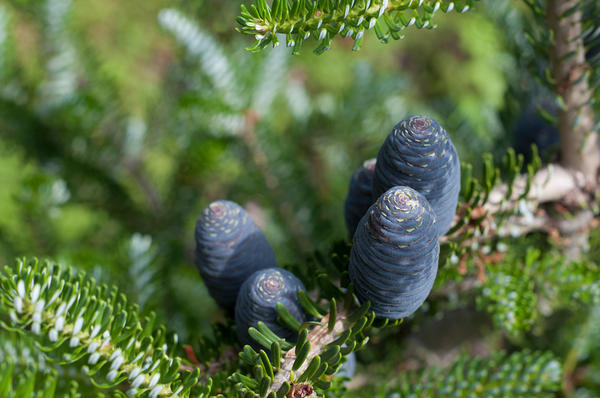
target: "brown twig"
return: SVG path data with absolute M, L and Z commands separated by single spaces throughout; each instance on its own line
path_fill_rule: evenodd
M 587 75 L 589 67 L 585 59 L 585 50 L 582 32 L 582 11 L 576 8 L 579 4 L 579 0 L 547 0 L 546 5 L 546 19 L 549 29 L 552 33 L 553 42 L 549 49 L 552 73 L 554 84 L 554 90 L 562 99 L 563 106 L 559 107 L 557 114 L 557 126 L 560 134 L 561 148 L 561 161 L 564 166 L 582 172 L 587 180 L 596 183 L 600 164 L 600 151 L 597 131 L 593 131 L 594 124 L 594 116 L 590 101 L 594 90 L 590 87 Z
M 311 342 L 310 350 L 305 361 L 293 374 L 300 375 L 306 370 L 312 359 L 318 355 L 322 354 L 324 347 L 334 341 L 344 330 L 348 328 L 348 315 L 342 308 L 337 312 L 336 321 L 332 330 L 328 329 L 329 314 L 325 315 L 320 321 L 321 325 L 315 326 L 308 334 L 307 341 Z M 279 371 L 275 374 L 275 378 L 268 391 L 276 393 L 284 382 L 290 382 L 294 362 L 296 359 L 295 347 L 288 351 L 282 361 Z M 301 395 L 306 393 L 306 389 L 297 388 L 294 392 L 290 391 L 293 395 L 288 394 L 288 398 L 298 398 L 311 397 L 315 396 L 314 390 L 308 395 Z
M 550 203 L 560 203 L 566 207 L 585 210 L 594 199 L 599 187 L 586 180 L 581 172 L 571 170 L 555 164 L 550 164 L 537 172 L 531 182 L 531 187 L 524 201 L 533 205 L 534 209 L 528 214 L 519 214 L 518 207 L 524 203 L 519 198 L 526 192 L 528 176 L 524 174 L 515 180 L 511 196 L 507 197 L 509 189 L 507 184 L 502 184 L 492 189 L 487 203 L 472 210 L 471 220 L 485 218 L 477 227 L 486 232 L 474 236 L 461 242 L 462 246 L 469 246 L 475 243 L 488 241 L 496 237 L 502 237 L 508 234 L 515 236 L 521 236 L 527 233 L 538 230 L 548 232 L 551 236 L 556 230 L 568 235 L 573 229 L 572 222 L 559 217 L 551 216 L 545 211 L 539 208 L 539 204 Z M 468 229 L 474 228 L 476 224 L 468 223 L 452 234 L 440 238 L 440 244 L 446 243 L 466 233 Z M 504 223 L 505 227 L 498 231 L 494 218 L 497 213 L 513 214 Z M 455 223 L 462 217 L 469 205 L 465 205 L 456 212 Z M 583 216 L 576 219 L 591 221 L 590 213 L 588 209 Z M 581 230 L 584 226 L 579 224 L 574 230 Z
M 556 164 L 551 164 L 539 170 L 534 176 L 531 182 L 531 188 L 526 198 L 527 200 L 539 203 L 568 200 L 571 204 L 578 205 L 587 203 L 590 194 L 593 190 L 589 182 L 587 182 L 582 172 L 569 169 Z M 515 180 L 511 197 L 507 199 L 508 189 L 507 184 L 502 184 L 494 188 L 490 194 L 488 202 L 483 206 L 487 212 L 492 213 L 512 207 L 518 206 L 519 198 L 527 190 L 527 175 L 522 175 Z

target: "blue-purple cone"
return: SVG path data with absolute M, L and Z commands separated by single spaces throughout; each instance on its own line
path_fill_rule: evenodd
M 456 210 L 460 188 L 460 163 L 456 150 L 447 133 L 436 121 L 425 116 L 413 115 L 399 122 L 388 136 L 379 151 L 373 178 L 373 199 L 378 197 L 393 186 L 408 186 L 416 190 L 425 196 L 437 214 L 438 236 L 442 236 L 450 229 Z
M 245 210 L 233 201 L 220 200 L 211 203 L 201 213 L 196 223 L 195 231 L 196 251 L 195 261 L 199 271 L 211 295 L 222 308 L 234 308 L 239 289 L 248 276 L 260 269 L 278 267 L 273 250 L 263 233 L 256 225 Z
M 305 290 L 304 286 L 301 281 L 290 272 L 279 268 L 270 268 L 256 271 L 245 281 L 240 290 L 235 308 L 235 320 L 237 336 L 242 345 L 248 344 L 258 349 L 260 345 L 248 335 L 248 328 L 257 326 L 258 321 L 264 322 L 275 334 L 289 341 L 295 341 L 297 337 L 296 332 L 284 326 L 277 322 L 278 314 L 276 310 L 276 303 L 281 302 L 295 319 L 302 323 L 306 321 L 306 317 L 297 299 L 298 290 Z
M 431 291 L 437 271 L 440 247 L 438 241 L 436 215 L 426 198 L 412 188 L 399 186 L 391 189 L 383 194 L 369 209 L 360 222 L 354 237 L 349 264 L 349 276 L 355 287 L 355 293 L 361 302 L 370 301 L 372 309 L 378 317 L 397 319 L 409 316 L 422 304 Z
M 345 202 L 345 219 L 350 238 L 352 238 L 359 222 L 362 217 L 374 201 L 372 194 L 373 175 L 375 167 L 376 159 L 371 159 L 364 162 L 362 166 L 355 171 L 352 176 L 350 181 L 348 193 Z

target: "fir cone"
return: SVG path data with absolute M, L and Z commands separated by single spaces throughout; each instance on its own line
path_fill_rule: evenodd
M 195 230 L 196 252 L 196 264 L 210 294 L 221 307 L 231 309 L 235 304 L 239 289 L 248 276 L 260 269 L 278 267 L 273 250 L 263 233 L 255 224 L 245 210 L 234 202 L 223 200 L 210 203 L 202 212 L 197 221 Z
M 440 249 L 438 241 L 436 215 L 426 198 L 410 187 L 394 187 L 382 195 L 369 209 L 360 222 L 354 237 L 349 264 L 349 276 L 355 287 L 355 292 L 361 302 L 371 300 L 371 308 L 377 316 L 393 319 L 400 319 L 413 313 L 424 301 L 429 294 L 436 276 Z
M 393 186 L 408 186 L 416 190 L 425 196 L 437 214 L 438 236 L 444 235 L 450 228 L 456 210 L 460 188 L 460 163 L 456 150 L 447 133 L 436 121 L 425 116 L 414 115 L 407 118 L 398 123 L 387 137 L 378 154 L 373 179 L 373 199 L 378 197 Z
M 373 175 L 375 167 L 376 159 L 371 159 L 364 162 L 362 166 L 355 171 L 352 176 L 350 181 L 348 193 L 345 202 L 345 219 L 350 238 L 352 238 L 360 220 L 373 202 L 372 193 Z
M 297 299 L 298 290 L 305 290 L 304 284 L 290 272 L 279 268 L 270 268 L 256 271 L 245 281 L 240 290 L 235 309 L 235 321 L 238 338 L 242 345 L 248 344 L 256 348 L 260 348 L 257 342 L 248 335 L 248 328 L 257 326 L 258 321 L 263 321 L 276 335 L 290 341 L 296 341 L 296 331 L 289 329 L 277 322 L 278 314 L 276 310 L 276 303 L 280 302 L 285 306 L 292 316 L 300 322 L 306 321 L 306 317 Z

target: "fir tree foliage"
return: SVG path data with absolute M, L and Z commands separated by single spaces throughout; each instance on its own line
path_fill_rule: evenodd
M 164 327 L 154 325 L 154 314 L 140 320 L 136 307 L 128 304 L 124 296 L 115 289 L 96 285 L 94 280 L 50 262 L 20 260 L 14 268 L 6 267 L 1 277 L 3 313 L 8 315 L 7 319 L 2 318 L 2 325 L 5 329 L 30 336 L 51 361 L 64 364 L 76 364 L 84 369 L 96 387 L 109 388 L 128 382 L 130 386 L 127 395 L 156 397 L 167 396 L 187 397 L 198 376 L 198 370 L 181 375 L 179 371 L 181 359 L 171 356 L 177 342 L 176 335 L 168 336 Z
M 57 372 L 40 370 L 34 367 L 22 369 L 16 368 L 13 357 L 8 357 L 0 365 L 0 380 L 2 380 L 0 387 L 0 395 L 7 398 L 28 397 L 42 397 L 47 398 L 54 397 L 57 381 Z M 76 390 L 72 390 L 70 394 L 65 394 L 65 397 L 74 398 L 79 396 Z
M 40 88 L 40 96 L 45 101 L 39 105 L 40 111 L 44 112 L 51 108 L 66 103 L 74 98 L 77 90 L 78 62 L 76 51 L 68 32 L 69 15 L 72 5 L 71 0 L 46 0 L 44 4 L 46 21 L 45 19 L 46 50 L 49 55 L 46 65 L 46 77 Z
M 159 288 L 158 274 L 159 270 L 156 264 L 156 248 L 153 244 L 151 236 L 134 233 L 130 239 L 128 247 L 128 253 L 131 263 L 128 268 L 129 278 L 131 281 L 129 293 L 131 297 L 135 297 L 135 302 L 139 305 L 142 310 L 149 306 L 148 304 L 158 292 Z
M 215 89 L 222 98 L 226 105 L 232 107 L 239 106 L 242 99 L 238 88 L 239 84 L 233 71 L 228 58 L 222 46 L 218 43 L 206 32 L 178 11 L 173 9 L 163 9 L 158 16 L 159 23 L 167 30 L 173 34 L 179 43 L 185 47 L 190 57 L 193 57 L 199 64 L 204 74 L 209 78 L 211 86 Z
M 247 82 L 241 71 L 232 66 L 233 57 L 216 40 L 193 21 L 175 9 L 164 9 L 159 13 L 158 20 L 162 27 L 173 35 L 185 49 L 189 58 L 198 65 L 201 75 L 207 77 L 210 96 L 200 91 L 201 86 L 189 91 L 192 96 L 201 95 L 205 102 L 210 97 L 211 107 L 202 106 L 203 110 L 199 114 L 191 115 L 196 120 L 209 120 L 209 127 L 217 135 L 241 135 L 245 124 L 245 111 L 250 107 L 261 115 L 267 115 L 275 97 L 282 89 L 284 80 L 287 76 L 287 54 L 283 51 L 275 51 L 266 56 L 260 66 L 257 78 L 252 82 Z M 205 109 L 213 109 L 207 115 Z M 248 83 L 252 87 L 245 87 Z
M 37 396 L 54 396 L 54 392 L 57 384 L 58 372 L 47 365 L 44 356 L 37 350 L 23 339 L 19 339 L 16 335 L 7 333 L 3 330 L 0 336 L 2 339 L 0 346 L 0 395 L 4 397 Z
M 354 40 L 353 50 L 360 50 L 365 32 L 373 29 L 380 40 L 386 43 L 390 38 L 401 39 L 403 30 L 413 25 L 418 28 L 435 28 L 432 18 L 438 10 L 466 12 L 473 6 L 474 0 L 469 0 L 457 2 L 453 1 L 373 0 L 274 0 L 270 6 L 266 0 L 258 0 L 248 8 L 241 5 L 241 15 L 236 19 L 242 27 L 237 29 L 242 33 L 255 36 L 256 42 L 249 50 L 254 51 L 262 49 L 271 43 L 274 47 L 279 45 L 279 35 L 284 36 L 287 47 L 292 47 L 294 55 L 299 53 L 304 41 L 312 37 L 321 42 L 314 52 L 321 53 L 330 48 L 333 40 L 337 35 Z
M 511 335 L 517 335 L 531 328 L 541 315 L 539 300 L 543 300 L 545 305 L 553 307 L 555 311 L 563 307 L 568 307 L 597 305 L 600 299 L 599 271 L 596 265 L 587 260 L 569 262 L 557 252 L 543 253 L 538 249 L 516 249 L 511 252 L 501 261 L 488 267 L 487 279 L 480 287 L 481 294 L 477 297 L 477 304 L 492 315 L 497 326 Z
M 409 372 L 402 374 L 397 382 L 397 386 L 390 388 L 384 394 L 378 395 L 382 398 L 437 397 L 461 397 L 474 396 L 497 397 L 554 397 L 561 383 L 561 369 L 559 361 L 549 353 L 523 351 L 510 354 L 502 352 L 494 354 L 485 359 L 477 358 L 460 357 L 451 365 L 443 369 L 431 368 L 421 372 Z

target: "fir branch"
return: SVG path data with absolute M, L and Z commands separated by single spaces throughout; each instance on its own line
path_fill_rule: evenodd
M 568 169 L 556 164 L 550 164 L 537 172 L 519 175 L 513 182 L 497 184 L 490 192 L 488 200 L 484 203 L 461 203 L 451 233 L 440 238 L 440 243 L 450 245 L 453 249 L 447 258 L 456 264 L 459 258 L 468 252 L 471 257 L 478 257 L 480 250 L 488 250 L 490 243 L 497 239 L 516 238 L 535 231 L 541 231 L 555 237 L 589 229 L 593 222 L 595 209 L 590 207 L 600 187 L 586 183 L 584 175 L 580 172 Z M 583 209 L 575 218 L 557 217 L 542 209 L 541 204 L 558 203 L 569 208 Z
M 583 14 L 582 21 L 582 28 L 584 36 L 584 40 L 586 55 L 586 60 L 590 67 L 590 71 L 589 84 L 591 89 L 595 91 L 596 104 L 600 96 L 600 29 L 598 23 L 600 19 L 600 5 L 597 1 L 591 0 L 585 0 L 582 9 Z M 596 120 L 597 124 L 593 127 L 596 131 L 600 130 L 600 121 Z
M 351 353 L 363 348 L 368 341 L 367 332 L 372 327 L 381 328 L 398 325 L 402 320 L 375 319 L 375 314 L 370 309 L 370 303 L 366 302 L 359 306 L 357 297 L 351 293 L 353 287 L 349 287 L 347 293 L 333 294 L 340 297 L 339 303 L 334 297 L 330 298 L 328 311 L 308 297 L 304 292 L 299 292 L 298 296 L 306 312 L 313 314 L 318 321 L 307 322 L 301 325 L 297 343 L 282 356 L 280 347 L 285 347 L 273 340 L 270 347 L 272 362 L 262 354 L 248 352 L 251 348 L 246 346 L 240 357 L 242 361 L 255 368 L 258 363 L 263 370 L 258 376 L 254 373 L 255 381 L 259 387 L 253 388 L 236 374 L 231 378 L 235 383 L 240 381 L 243 386 L 242 391 L 252 391 L 262 397 L 284 397 L 298 398 L 324 396 L 340 387 L 339 380 L 333 380 Z M 278 308 L 281 318 L 286 318 L 285 308 Z M 260 355 L 264 360 L 257 359 Z
M 301 304 L 307 313 L 314 314 L 317 320 L 294 326 L 293 322 L 286 322 L 291 316 L 282 305 L 278 305 L 278 311 L 283 322 L 292 328 L 299 330 L 298 339 L 294 346 L 274 335 L 264 324 L 259 323 L 257 328 L 250 328 L 250 334 L 271 353 L 270 357 L 263 349 L 258 353 L 246 345 L 240 355 L 243 365 L 250 371 L 246 374 L 235 373 L 229 378 L 240 394 L 256 394 L 261 397 L 284 397 L 301 398 L 316 396 L 319 392 L 329 390 L 332 386 L 332 379 L 344 362 L 346 357 L 366 344 L 368 340 L 364 333 L 372 326 L 380 328 L 399 324 L 397 320 L 382 319 L 375 322 L 375 314 L 369 310 L 370 302 L 357 306 L 357 297 L 348 291 L 338 305 L 335 298 L 329 299 L 329 311 L 325 310 L 301 291 L 298 295 Z M 282 357 L 282 349 L 287 351 Z
M 148 127 L 146 122 L 142 117 L 130 116 L 126 123 L 126 131 L 122 146 L 122 150 L 124 155 L 122 163 L 124 168 L 128 171 L 134 180 L 145 195 L 149 206 L 154 213 L 160 213 L 164 212 L 162 199 L 160 194 L 153 185 L 143 166 L 142 150 L 144 149 L 144 142 L 147 132 Z
M 32 343 L 31 339 L 27 339 L 12 333 L 0 330 L 0 363 L 7 361 L 11 358 L 15 363 L 15 365 L 24 367 L 31 366 L 41 370 L 47 369 L 48 365 L 45 357 Z
M 597 188 L 587 184 L 582 173 L 555 164 L 551 164 L 542 168 L 536 173 L 521 174 L 511 182 L 497 184 L 490 191 L 486 203 L 462 203 L 455 219 L 452 233 L 439 239 L 441 243 L 452 242 L 459 238 L 463 239 L 463 246 L 468 246 L 487 241 L 494 237 L 521 236 L 529 232 L 537 230 L 546 230 L 556 223 L 544 213 L 537 214 L 536 210 L 542 204 L 550 202 L 560 202 L 568 206 L 587 207 Z M 467 212 L 471 219 L 478 218 L 483 225 L 490 225 L 485 234 L 476 234 L 470 238 L 464 239 L 468 234 L 466 230 L 472 227 L 472 223 L 468 221 L 461 222 L 461 217 Z M 503 213 L 506 219 L 501 227 L 500 219 Z
M 576 336 L 572 340 L 571 347 L 565 358 L 563 368 L 563 373 L 564 389 L 567 394 L 572 393 L 575 389 L 575 374 L 579 361 L 585 359 L 592 351 L 597 351 L 600 340 L 600 306 L 597 304 L 590 308 L 588 313 L 587 318 L 583 324 L 579 325 Z
M 498 270 L 495 272 L 488 272 L 489 276 L 481 288 L 481 293 L 477 298 L 477 303 L 480 308 L 484 308 L 491 314 L 496 325 L 507 332 L 511 335 L 516 335 L 525 330 L 529 330 L 536 318 L 537 314 L 537 296 L 534 291 L 534 282 L 523 275 L 512 275 L 508 272 Z
M 159 21 L 163 28 L 172 33 L 175 37 L 186 49 L 191 56 L 197 59 L 204 74 L 209 77 L 212 85 L 219 92 L 226 104 L 235 109 L 240 108 L 243 104 L 243 97 L 239 91 L 239 84 L 223 48 L 214 40 L 212 36 L 202 30 L 198 25 L 178 11 L 174 9 L 162 9 L 158 16 Z
M 532 74 L 535 79 L 551 91 L 557 106 L 557 114 L 553 121 L 559 131 L 561 144 L 561 165 L 582 172 L 587 181 L 595 182 L 600 164 L 600 151 L 598 147 L 598 132 L 600 125 L 595 118 L 593 109 L 594 95 L 599 93 L 600 75 L 597 68 L 600 59 L 594 46 L 598 38 L 597 22 L 600 15 L 600 8 L 595 0 L 554 0 L 544 1 L 526 0 L 525 2 L 533 12 L 535 23 L 531 24 L 527 37 L 535 53 L 535 58 L 544 60 L 549 64 L 545 70 L 534 70 Z
M 508 355 L 502 352 L 493 355 L 487 358 L 473 358 L 461 357 L 450 366 L 444 369 L 431 368 L 422 372 L 412 372 L 404 373 L 400 376 L 398 386 L 386 390 L 385 397 L 457 397 L 474 396 L 497 397 L 553 397 L 561 388 L 561 363 L 550 353 L 531 352 L 526 350 Z
M 518 245 L 500 261 L 485 264 L 487 279 L 477 287 L 480 293 L 476 298 L 478 307 L 487 311 L 492 316 L 497 327 L 506 331 L 511 335 L 518 336 L 521 332 L 529 330 L 540 315 L 551 313 L 564 308 L 576 309 L 582 305 L 597 305 L 600 301 L 600 271 L 596 264 L 584 261 L 570 262 L 555 249 L 543 251 L 531 248 L 529 242 L 524 242 L 522 246 Z
M 533 160 L 528 164 L 526 173 L 520 173 L 524 166 L 523 155 L 517 156 L 510 147 L 500 167 L 496 167 L 490 155 L 484 154 L 484 170 L 482 179 L 478 180 L 471 175 L 472 166 L 463 162 L 462 171 L 460 201 L 453 225 L 448 234 L 440 238 L 440 242 L 451 249 L 445 259 L 457 265 L 460 258 L 466 255 L 470 258 L 479 256 L 481 250 L 488 251 L 490 242 L 496 239 L 522 236 L 533 231 L 543 231 L 551 235 L 570 234 L 579 230 L 588 230 L 594 218 L 593 214 L 598 211 L 593 204 L 600 186 L 587 180 L 582 172 L 564 167 L 558 164 L 551 164 L 541 167 L 541 160 L 533 147 Z M 541 208 L 541 205 L 555 202 L 570 208 L 582 209 L 581 214 L 571 220 L 549 214 Z
M 48 361 L 47 356 L 36 344 L 36 339 L 21 334 L 8 332 L 0 329 L 0 397 L 33 398 L 61 396 L 74 398 L 93 394 L 99 398 L 113 396 L 116 390 L 108 390 L 104 393 L 99 391 L 91 382 L 84 370 L 69 366 L 62 366 Z M 18 388 L 25 384 L 34 387 L 30 396 L 22 391 L 15 393 Z M 13 391 L 7 392 L 7 388 Z
M 290 110 L 295 119 L 302 122 L 306 121 L 313 111 L 311 101 L 307 91 L 305 83 L 300 79 L 290 75 L 290 79 L 286 85 L 285 96 Z
M 15 360 L 12 357 L 4 358 L 0 365 L 0 396 L 7 398 L 22 398 L 51 397 L 55 396 L 58 379 L 57 372 L 53 369 L 41 369 L 32 365 L 23 368 L 15 364 Z M 66 395 L 62 395 L 66 398 L 75 398 L 80 396 L 77 392 L 75 384 Z
M 131 397 L 146 394 L 152 398 L 167 396 L 172 397 L 188 397 L 192 386 L 196 384 L 199 372 L 188 372 L 182 377 L 179 373 L 181 359 L 170 355 L 176 344 L 176 335 L 169 347 L 163 327 L 156 326 L 151 316 L 140 322 L 136 308 L 128 305 L 126 299 L 115 289 L 110 290 L 105 286 L 97 286 L 93 280 L 86 280 L 82 274 L 74 275 L 71 269 L 65 269 L 51 262 L 26 261 L 20 260 L 14 270 L 6 266 L 4 273 L 0 275 L 0 313 L 3 327 L 10 331 L 27 334 L 33 338 L 49 359 L 62 363 L 75 363 L 86 368 L 93 384 L 106 388 L 125 384 Z
M 297 346 L 288 351 L 282 360 L 280 369 L 275 376 L 274 380 L 268 391 L 277 393 L 277 392 L 285 382 L 292 383 L 295 379 L 294 374 L 302 375 L 306 370 L 313 359 L 317 356 L 323 354 L 325 347 L 331 343 L 344 331 L 349 329 L 348 315 L 341 309 L 337 314 L 335 322 L 329 326 L 330 314 L 325 315 L 320 321 L 308 334 L 307 339 L 310 343 L 310 348 L 301 366 L 294 370 L 294 365 L 298 357 Z M 292 397 L 297 397 L 293 394 Z
M 45 112 L 54 107 L 59 106 L 73 99 L 78 93 L 78 77 L 79 61 L 77 52 L 69 36 L 67 28 L 71 4 L 71 0 L 46 0 L 44 7 L 45 17 L 45 45 L 50 54 L 45 66 L 46 70 L 45 80 L 40 87 L 39 92 L 40 103 L 39 110 Z
M 21 379 L 35 384 L 34 394 L 43 392 L 47 394 L 46 385 L 54 385 L 49 396 L 59 396 L 78 397 L 95 394 L 99 397 L 109 396 L 113 391 L 108 390 L 106 394 L 101 394 L 91 382 L 84 370 L 68 366 L 62 366 L 48 361 L 47 356 L 36 344 L 36 340 L 28 336 L 10 332 L 0 329 L 0 366 L 5 365 L 12 366 L 13 374 L 3 374 L 0 369 L 0 386 L 0 396 L 5 397 L 6 391 L 1 389 L 7 387 L 7 383 L 15 386 L 20 384 L 19 375 L 25 373 L 32 376 Z M 16 394 L 15 398 L 25 398 L 28 396 Z M 39 398 L 39 395 L 32 395 L 31 397 Z
M 159 272 L 158 266 L 156 263 L 156 248 L 152 246 L 152 237 L 148 235 L 142 235 L 136 232 L 129 241 L 128 253 L 130 262 L 128 272 L 131 283 L 129 290 L 142 310 L 145 308 L 149 300 L 154 297 L 159 288 L 156 277 Z
M 258 139 L 256 130 L 260 117 L 250 109 L 245 115 L 243 128 L 241 137 L 251 157 L 275 202 L 279 204 L 279 210 L 294 238 L 293 242 L 301 253 L 307 253 L 312 248 L 309 240 L 301 228 L 301 223 L 293 209 L 284 190 L 283 190 L 278 177 L 273 171 L 266 153 L 262 149 Z
M 256 0 L 256 4 L 251 5 L 249 9 L 241 5 L 241 15 L 236 19 L 242 27 L 237 30 L 242 33 L 255 36 L 256 42 L 251 51 L 259 50 L 271 43 L 276 46 L 280 43 L 277 34 L 284 34 L 286 38 L 286 46 L 292 47 L 295 54 L 299 53 L 304 40 L 312 36 L 321 42 L 314 52 L 321 53 L 330 48 L 334 36 L 351 37 L 355 40 L 353 50 L 360 49 L 365 31 L 374 29 L 379 39 L 387 43 L 390 36 L 395 39 L 402 38 L 401 31 L 407 27 L 414 25 L 418 28 L 435 28 L 432 19 L 436 11 L 441 9 L 445 12 L 456 10 L 462 12 L 468 11 L 476 0 L 466 0 L 461 2 L 433 0 L 424 1 L 404 0 L 273 0 L 271 7 L 265 0 Z
M 282 49 L 277 49 L 268 53 L 262 61 L 257 79 L 257 83 L 253 90 L 253 97 L 251 101 L 251 106 L 261 117 L 269 116 L 268 114 L 271 110 L 273 102 L 275 98 L 281 90 L 285 83 L 288 76 L 288 53 Z

